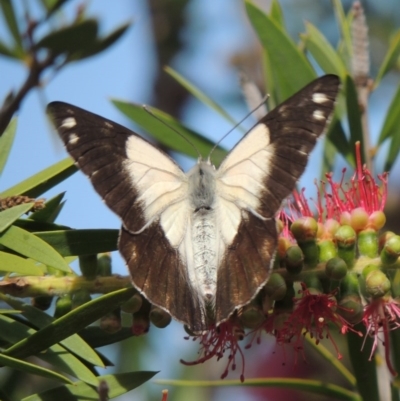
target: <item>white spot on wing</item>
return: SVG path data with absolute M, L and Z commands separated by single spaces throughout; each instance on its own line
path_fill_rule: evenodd
M 325 120 L 325 117 L 322 111 L 320 110 L 315 110 L 313 113 L 312 117 L 315 119 L 320 121 Z
M 321 93 L 314 93 L 312 96 L 312 100 L 313 102 L 318 104 L 322 104 L 329 101 L 329 99 L 325 94 Z
M 109 123 L 111 122 L 105 121 L 104 123 L 106 127 L 110 129 L 113 128 L 113 124 Z
M 74 133 L 71 133 L 68 138 L 68 144 L 74 145 L 79 141 L 79 137 Z
M 71 117 L 66 117 L 62 122 L 59 128 L 70 129 L 76 126 L 77 124 L 75 118 Z

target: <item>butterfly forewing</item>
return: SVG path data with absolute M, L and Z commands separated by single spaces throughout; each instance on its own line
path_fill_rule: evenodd
M 234 148 L 224 160 L 216 172 L 201 162 L 188 176 L 165 154 L 131 131 L 113 122 L 74 106 L 59 102 L 50 103 L 48 110 L 68 151 L 110 208 L 121 217 L 123 226 L 118 246 L 128 266 L 134 285 L 152 303 L 166 310 L 174 317 L 196 331 L 206 330 L 209 326 L 206 309 L 213 308 L 214 324 L 218 325 L 238 309 L 252 300 L 268 280 L 277 244 L 277 235 L 274 217 L 284 200 L 291 192 L 306 166 L 309 154 L 325 128 L 332 113 L 339 86 L 339 79 L 331 74 L 314 81 L 266 115 Z M 214 260 L 204 268 L 209 259 L 209 254 Z M 213 188 L 205 188 L 205 183 Z

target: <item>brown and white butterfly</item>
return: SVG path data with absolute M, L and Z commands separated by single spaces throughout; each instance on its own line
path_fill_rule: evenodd
M 277 244 L 275 215 L 305 169 L 309 155 L 326 126 L 333 111 L 340 81 L 335 75 L 326 75 L 312 82 L 262 118 L 239 142 L 226 157 L 217 170 L 210 161 L 201 160 L 186 174 L 170 157 L 133 132 L 109 120 L 74 106 L 59 101 L 48 104 L 48 111 L 70 155 L 106 203 L 123 220 L 119 241 L 119 249 L 127 264 L 135 287 L 153 304 L 163 309 L 196 332 L 207 330 L 211 321 L 217 325 L 229 318 L 234 312 L 251 301 L 268 280 Z

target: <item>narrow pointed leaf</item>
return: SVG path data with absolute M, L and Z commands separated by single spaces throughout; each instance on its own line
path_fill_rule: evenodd
M 345 65 L 350 65 L 350 58 L 352 54 L 352 46 L 351 29 L 349 21 L 344 12 L 343 5 L 341 0 L 333 0 L 332 2 L 337 22 L 340 31 L 341 37 L 341 44 L 343 59 Z
M 20 254 L 33 259 L 44 264 L 67 273 L 71 272 L 71 269 L 61 255 L 47 243 L 38 237 L 32 234 L 27 231 L 15 226 L 10 226 L 0 237 L 0 243 L 10 249 Z
M 4 56 L 9 57 L 13 59 L 18 59 L 18 60 L 22 58 L 21 56 L 21 52 L 15 49 L 9 48 L 4 42 L 0 41 L 0 54 Z
M 43 328 L 54 322 L 55 319 L 44 312 L 33 306 L 7 296 L 1 296 L 1 299 L 12 307 L 21 310 L 23 313 L 24 317 L 39 329 Z M 96 366 L 105 367 L 102 361 L 95 351 L 77 334 L 72 334 L 71 336 L 59 342 L 62 346 L 81 358 Z
M 201 102 L 209 107 L 218 113 L 234 126 L 238 125 L 236 120 L 232 117 L 220 106 L 216 103 L 203 92 L 198 88 L 196 87 L 176 71 L 169 67 L 165 67 L 164 70 L 178 82 L 190 93 Z
M 94 19 L 87 19 L 76 23 L 76 24 L 64 27 L 56 31 L 52 31 L 36 43 L 37 48 L 45 48 L 50 50 L 55 54 L 60 54 L 65 53 L 74 54 L 85 51 L 88 48 L 95 42 L 97 36 L 98 26 L 98 22 Z
M 389 138 L 393 138 L 400 135 L 400 85 L 399 85 L 395 94 L 392 100 L 386 115 L 382 129 L 378 140 L 378 144 L 380 145 Z
M 310 380 L 304 379 L 272 377 L 274 378 L 246 379 L 243 383 L 238 380 L 205 381 L 183 380 L 156 380 L 157 384 L 185 387 L 223 387 L 227 386 L 250 387 L 265 387 L 290 389 L 324 395 L 329 399 L 352 401 L 362 401 L 362 399 L 358 393 L 337 385 L 318 380 Z
M 396 65 L 397 61 L 400 56 L 400 31 L 397 31 L 395 35 L 392 37 L 388 51 L 380 67 L 377 75 L 374 81 L 374 86 L 377 87 L 384 76 Z
M 0 251 L 0 272 L 14 273 L 20 275 L 43 276 L 45 272 L 42 268 L 36 265 L 30 260 L 6 252 Z
M 15 136 L 17 123 L 17 119 L 14 117 L 8 125 L 4 132 L 0 137 L 0 175 L 2 174 L 3 170 L 8 159 L 9 154 L 13 144 Z
M 354 166 L 354 158 L 353 151 L 354 147 L 349 142 L 343 129 L 340 119 L 335 116 L 330 124 L 327 135 L 328 140 L 333 144 L 338 152 L 348 161 L 349 165 Z
M 71 158 L 67 158 L 43 170 L 20 183 L 6 190 L 0 194 L 0 197 L 3 197 L 15 195 L 26 195 L 34 198 L 39 196 L 59 183 L 63 181 L 77 171 L 77 168 Z
M 53 346 L 42 348 L 47 352 L 37 352 L 32 349 L 25 350 L 25 355 L 17 355 L 7 350 L 2 353 L 4 355 L 20 359 L 23 359 L 34 354 L 38 358 L 52 365 L 62 371 L 85 382 L 93 385 L 97 385 L 97 379 L 90 369 L 83 364 L 79 359 L 70 353 L 63 347 L 57 344 L 51 345 Z M 39 333 L 39 332 L 28 326 L 7 316 L 0 315 L 0 338 L 10 344 L 14 344 L 27 339 Z
M 100 398 L 96 388 L 94 388 L 82 382 L 78 382 L 73 384 L 55 388 L 47 391 L 24 398 L 22 401 L 48 401 L 61 400 L 66 401 L 89 400 L 97 401 Z M 152 378 L 157 372 L 140 371 L 140 372 L 121 373 L 113 375 L 106 375 L 98 377 L 99 381 L 104 381 L 108 384 L 109 391 L 108 395 L 110 399 L 117 397 L 139 386 Z
M 93 56 L 105 50 L 116 42 L 127 30 L 131 26 L 131 22 L 127 22 L 119 27 L 115 29 L 115 30 L 105 37 L 101 39 L 98 38 L 92 43 L 83 51 L 77 53 L 73 53 L 67 60 L 81 60 L 85 58 Z
M 184 138 L 185 138 L 195 146 L 203 157 L 208 155 L 214 144 L 213 142 L 184 126 L 178 121 L 171 116 L 159 110 L 149 107 L 152 113 L 165 122 L 174 129 L 178 131 L 181 135 L 174 132 L 164 124 L 151 115 L 141 105 L 115 100 L 111 102 L 124 114 L 135 123 L 139 125 L 148 133 L 163 145 L 171 149 L 195 158 L 199 158 L 197 152 Z M 213 152 L 213 160 L 218 164 L 227 153 L 219 147 Z
M 26 213 L 31 209 L 34 204 L 34 203 L 30 202 L 32 203 L 27 203 L 15 206 L 11 208 L 4 210 L 0 212 L 0 233 L 10 226 L 21 216 Z
M 21 53 L 23 48 L 22 39 L 19 29 L 17 21 L 18 20 L 16 16 L 12 1 L 10 0 L 0 0 L 0 3 L 4 18 L 8 26 L 8 28 L 13 38 L 17 48 L 20 49 Z
M 345 81 L 347 114 L 350 132 L 350 142 L 352 147 L 358 141 L 362 142 L 363 137 L 363 133 L 361 121 L 361 115 L 356 88 L 354 82 L 350 76 L 348 75 Z
M 273 0 L 271 4 L 270 11 L 270 15 L 271 17 L 279 26 L 284 27 L 284 19 L 282 9 L 280 5 L 278 0 Z
M 299 90 L 315 78 L 316 74 L 306 57 L 299 49 L 286 32 L 276 23 L 272 17 L 267 15 L 260 9 L 248 0 L 245 3 L 247 13 L 250 20 L 268 57 L 273 74 L 276 81 L 276 94 L 276 101 L 280 103 Z M 293 73 L 293 66 L 295 66 L 296 73 Z
M 18 359 L 4 355 L 0 353 L 0 366 L 7 366 L 13 369 L 19 370 L 27 373 L 36 375 L 70 384 L 74 383 L 71 380 L 64 376 L 59 374 L 52 370 L 41 367 L 28 362 L 22 361 Z
M 62 209 L 63 204 L 62 200 L 66 192 L 60 194 L 47 201 L 44 208 L 35 212 L 30 215 L 30 219 L 40 222 L 44 222 L 53 223 Z
M 109 312 L 115 309 L 136 293 L 136 289 L 131 288 L 120 290 L 102 296 L 86 303 L 73 310 L 50 324 L 34 334 L 18 342 L 6 350 L 4 354 L 23 358 L 33 354 L 37 354 L 52 345 L 59 342 L 82 329 L 95 321 Z
M 343 79 L 346 75 L 347 71 L 346 67 L 336 51 L 318 29 L 310 23 L 306 22 L 306 27 L 307 33 L 302 35 L 301 35 L 306 47 L 325 73 L 332 73 L 338 75 Z
M 81 230 L 67 230 L 43 232 L 36 232 L 35 235 L 50 245 L 62 256 L 73 256 L 89 254 L 94 254 L 114 251 L 118 249 L 117 244 L 119 234 L 119 230 L 111 229 L 85 229 Z

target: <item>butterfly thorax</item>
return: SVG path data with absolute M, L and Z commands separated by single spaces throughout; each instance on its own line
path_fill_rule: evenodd
M 193 287 L 195 287 L 200 297 L 207 302 L 213 300 L 215 296 L 217 276 L 218 256 L 218 238 L 217 219 L 215 207 L 216 197 L 215 168 L 209 163 L 201 161 L 188 174 L 190 200 L 191 210 L 191 232 L 193 259 L 192 271 L 190 275 Z

